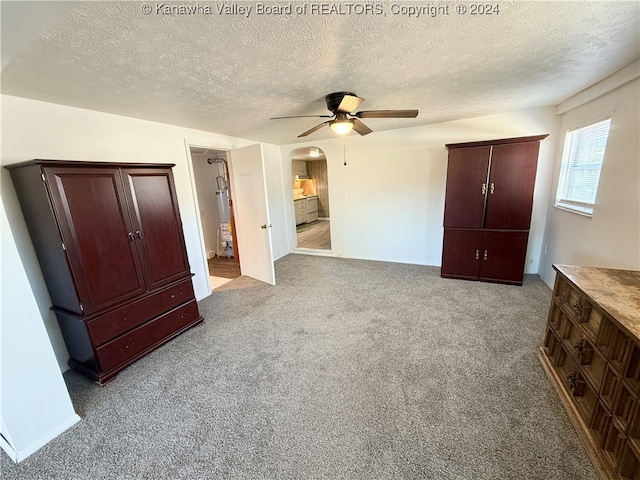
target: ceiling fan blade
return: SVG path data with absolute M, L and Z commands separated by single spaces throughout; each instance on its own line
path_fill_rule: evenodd
M 357 118 L 414 118 L 418 116 L 418 109 L 412 109 L 410 110 L 383 110 L 361 111 L 354 114 Z
M 355 130 L 358 134 L 362 135 L 366 135 L 372 132 L 373 131 L 362 122 L 356 118 L 353 119 L 353 130 Z
M 298 134 L 298 138 L 306 136 L 312 133 L 321 128 L 325 125 L 331 122 L 329 121 L 325 121 L 327 122 L 322 122 L 322 123 L 306 131 L 299 135 Z
M 341 100 L 336 112 L 345 113 L 350 113 L 356 110 L 360 104 L 364 101 L 364 98 L 346 94 Z
M 330 118 L 334 115 L 299 115 L 295 116 L 290 116 L 272 117 L 269 119 L 278 119 L 299 118 Z

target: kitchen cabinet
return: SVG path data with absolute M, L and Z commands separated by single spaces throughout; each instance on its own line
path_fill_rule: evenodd
M 194 296 L 171 168 L 173 165 L 79 162 L 36 160 L 22 164 L 8 166 L 53 304 L 70 355 L 69 366 L 103 383 L 111 380 L 121 370 L 190 327 L 202 322 Z
M 306 198 L 303 198 L 294 200 L 295 220 L 296 225 L 302 224 L 306 222 L 306 217 L 307 213 L 306 206 Z
M 313 222 L 318 220 L 318 196 L 308 196 L 298 199 L 294 199 L 294 203 L 295 219 L 296 225 Z
M 306 176 L 308 175 L 307 170 L 307 162 L 302 160 L 293 160 L 292 163 L 292 175 L 303 176 L 307 177 Z
M 441 276 L 446 277 L 516 284 L 522 284 L 528 236 L 532 210 L 539 145 L 546 135 L 479 142 L 471 142 L 445 145 L 449 151 L 443 225 L 444 232 Z
M 318 196 L 310 196 L 306 198 L 306 223 L 310 223 L 318 220 Z
M 543 346 L 539 350 L 539 358 L 595 468 L 601 479 L 640 479 L 640 312 L 638 305 L 640 290 L 640 272 L 568 265 L 554 265 L 556 276 Z

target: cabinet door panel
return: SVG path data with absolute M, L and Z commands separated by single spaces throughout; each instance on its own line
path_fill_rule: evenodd
M 128 233 L 132 231 L 120 178 L 117 168 L 104 169 L 78 168 L 46 168 L 45 172 L 55 212 L 58 218 L 74 280 L 85 314 L 104 308 L 144 292 L 145 286 L 135 244 Z
M 492 151 L 486 210 L 485 229 L 502 229 L 529 230 L 530 223 L 539 146 L 539 142 L 499 145 L 494 146 Z
M 448 160 L 444 217 L 444 227 L 459 228 L 482 228 L 486 196 L 483 190 L 483 183 L 486 187 L 491 147 L 484 146 L 482 147 L 475 147 L 451 149 L 449 153 Z
M 136 241 L 143 261 L 143 270 L 148 290 L 189 275 L 189 269 L 184 242 L 182 229 L 171 170 L 158 168 L 160 169 L 127 169 L 123 172 L 128 189 L 126 189 L 135 228 Z
M 522 284 L 524 267 L 527 247 L 528 232 L 493 232 L 487 231 L 484 233 L 481 257 L 482 260 L 480 272 L 480 280 L 502 282 L 516 284 Z
M 480 251 L 482 243 L 482 231 L 470 230 L 445 229 L 444 233 L 442 265 L 441 272 L 442 276 L 477 280 L 479 278 L 480 264 Z

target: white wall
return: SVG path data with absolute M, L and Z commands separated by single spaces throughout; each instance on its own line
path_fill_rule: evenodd
M 445 144 L 545 134 L 551 135 L 541 142 L 531 227 L 525 269 L 526 273 L 537 273 L 542 243 L 557 142 L 558 118 L 553 107 L 500 114 L 391 131 L 376 132 L 374 118 L 367 124 L 375 131 L 363 138 L 353 134 L 345 138 L 346 144 L 339 138 L 282 146 L 283 172 L 286 182 L 291 176 L 290 152 L 297 148 L 314 145 L 322 149 L 327 159 L 331 213 L 331 241 L 333 254 L 345 257 L 440 266 L 442 253 L 443 221 L 447 160 Z M 289 239 L 290 245 L 295 246 L 294 216 L 292 194 L 290 190 L 286 192 L 287 214 L 290 222 Z M 347 166 L 343 165 L 343 150 L 346 146 Z
M 640 124 L 640 82 L 636 79 L 568 111 L 561 116 L 561 126 L 557 146 L 552 191 L 549 206 L 544 243 L 548 245 L 548 255 L 542 255 L 540 265 L 540 275 L 550 287 L 556 276 L 551 264 L 570 264 L 611 268 L 640 270 L 640 144 L 639 140 Z M 555 208 L 554 205 L 565 133 L 570 130 L 601 119 L 610 115 L 612 120 L 593 214 L 591 218 Z M 593 88 L 600 94 L 601 90 Z
M 21 461 L 59 434 L 80 420 L 74 410 L 41 317 L 40 312 L 21 262 L 3 202 L 1 216 L 1 260 L 2 264 L 0 342 L 0 436 L 0 445 L 14 461 Z

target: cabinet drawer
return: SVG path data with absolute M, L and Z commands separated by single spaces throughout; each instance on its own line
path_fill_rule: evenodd
M 318 212 L 316 211 L 312 212 L 307 212 L 306 218 L 306 222 L 309 223 L 314 222 L 318 220 Z
M 102 371 L 106 372 L 126 363 L 130 363 L 162 343 L 170 339 L 173 335 L 199 318 L 198 308 L 195 299 L 187 304 L 173 310 L 103 345 L 96 350 L 98 362 Z
M 190 278 L 163 290 L 88 321 L 87 325 L 90 336 L 94 345 L 100 345 L 137 326 L 194 298 L 192 283 Z

